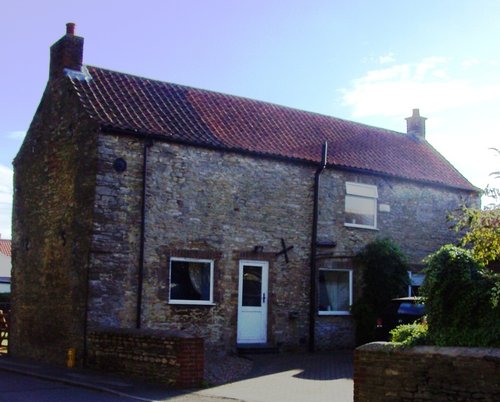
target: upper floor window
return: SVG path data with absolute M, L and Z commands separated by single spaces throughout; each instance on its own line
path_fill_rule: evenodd
M 170 280 L 169 299 L 171 304 L 213 304 L 214 260 L 172 257 L 170 260 L 169 273 Z
M 351 182 L 346 182 L 345 213 L 345 225 L 353 227 L 369 228 L 373 229 L 377 227 L 377 203 L 378 193 L 377 186 Z

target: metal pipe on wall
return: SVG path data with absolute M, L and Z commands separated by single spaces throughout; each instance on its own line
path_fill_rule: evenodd
M 316 170 L 314 178 L 313 218 L 311 242 L 310 274 L 310 300 L 309 323 L 309 352 L 315 352 L 315 328 L 317 305 L 316 295 L 317 293 L 317 271 L 316 267 L 317 241 L 319 211 L 319 198 L 320 176 L 326 166 L 327 162 L 328 143 L 325 141 L 322 151 L 322 158 L 320 166 Z

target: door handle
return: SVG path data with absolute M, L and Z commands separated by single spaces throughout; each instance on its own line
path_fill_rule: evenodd
M 264 292 L 262 295 L 262 303 L 264 304 L 266 301 L 266 295 Z

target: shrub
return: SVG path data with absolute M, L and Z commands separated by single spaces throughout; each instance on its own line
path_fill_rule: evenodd
M 401 344 L 404 346 L 408 346 L 423 345 L 428 343 L 428 326 L 426 322 L 416 322 L 412 324 L 404 324 L 397 327 L 390 331 L 391 338 L 391 342 L 396 342 Z
M 369 244 L 356 255 L 355 262 L 361 266 L 363 279 L 362 295 L 353 305 L 351 311 L 356 322 L 356 329 L 357 343 L 360 344 L 372 341 L 374 337 L 375 323 L 376 319 L 391 300 L 396 297 L 406 295 L 409 280 L 407 258 L 393 241 L 389 239 L 377 239 Z
M 426 277 L 421 291 L 426 300 L 427 317 L 429 328 L 429 337 L 436 344 L 442 346 L 500 346 L 500 307 L 498 303 L 499 275 L 485 270 L 481 264 L 477 262 L 469 251 L 447 244 L 427 259 Z

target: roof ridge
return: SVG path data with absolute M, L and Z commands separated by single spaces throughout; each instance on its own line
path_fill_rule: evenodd
M 80 80 L 70 76 L 71 83 L 86 113 L 106 131 L 118 130 L 136 135 L 147 135 L 170 141 L 234 152 L 240 152 L 319 164 L 322 144 L 326 140 L 330 143 L 329 152 L 330 165 L 342 168 L 351 169 L 472 191 L 478 191 L 454 166 L 424 139 L 418 138 L 413 135 L 319 113 L 231 94 L 153 79 L 89 65 L 85 65 L 93 79 Z

